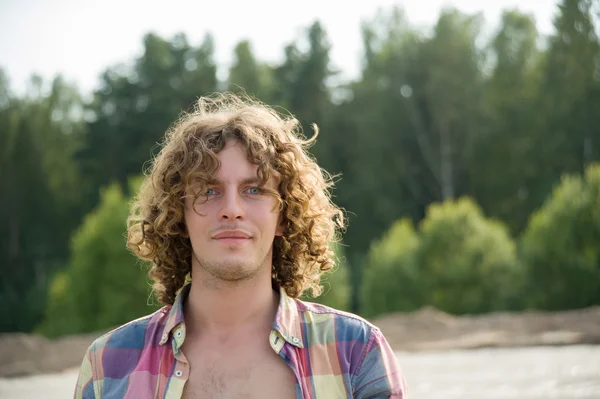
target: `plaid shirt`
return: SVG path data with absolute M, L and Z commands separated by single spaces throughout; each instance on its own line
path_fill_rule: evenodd
M 296 377 L 297 398 L 406 398 L 406 384 L 393 352 L 379 329 L 358 316 L 320 305 L 289 298 L 281 288 L 279 308 L 269 338 L 272 349 L 278 354 L 293 371 Z M 189 374 L 189 365 L 181 355 L 181 347 L 185 338 L 185 328 L 183 314 L 183 301 L 189 291 L 189 285 L 182 289 L 172 306 L 166 306 L 152 314 L 128 323 L 95 340 L 87 350 L 81 366 L 74 397 L 87 399 L 107 397 L 114 398 L 149 398 L 180 399 Z

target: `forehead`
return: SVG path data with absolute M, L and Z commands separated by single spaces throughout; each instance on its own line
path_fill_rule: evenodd
M 235 140 L 228 140 L 223 149 L 216 154 L 219 162 L 213 174 L 208 177 L 207 183 L 212 184 L 239 183 L 252 183 L 256 184 L 263 183 L 262 174 L 258 165 L 254 163 L 249 159 L 246 147 L 241 143 Z M 277 179 L 273 170 L 267 166 L 265 171 L 269 178 L 263 184 L 274 186 L 273 187 L 277 185 Z
M 258 166 L 249 160 L 246 148 L 239 142 L 230 140 L 225 145 L 223 149 L 216 154 L 219 161 L 219 165 L 215 172 L 215 177 L 222 175 L 249 175 L 256 176 L 258 171 Z

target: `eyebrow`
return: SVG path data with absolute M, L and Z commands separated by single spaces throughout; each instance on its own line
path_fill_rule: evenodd
M 243 179 L 240 183 L 242 185 L 246 185 L 253 184 L 260 185 L 261 181 L 262 180 L 255 176 L 253 177 L 248 177 Z M 218 179 L 214 178 L 210 178 L 207 182 L 208 185 L 218 185 L 222 184 L 222 181 Z

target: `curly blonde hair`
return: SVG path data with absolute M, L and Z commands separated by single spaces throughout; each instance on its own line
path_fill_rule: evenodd
M 334 254 L 331 244 L 338 238 L 337 234 L 344 225 L 343 212 L 331 201 L 329 189 L 333 184 L 331 176 L 321 169 L 305 150 L 315 142 L 319 130 L 314 124 L 315 134 L 310 140 L 303 137 L 298 121 L 292 116 L 285 116 L 255 99 L 230 93 L 222 93 L 209 97 L 203 97 L 198 100 L 192 112 L 184 113 L 167 132 L 160 152 L 154 159 L 133 203 L 128 221 L 127 247 L 140 259 L 151 262 L 149 275 L 154 282 L 153 290 L 160 304 L 172 304 L 191 270 L 192 249 L 184 221 L 184 206 L 186 191 L 210 180 L 219 168 L 218 154 L 229 140 L 238 140 L 246 149 L 248 160 L 258 166 L 258 177 L 265 183 L 272 175 L 277 183 L 278 190 L 272 194 L 277 200 L 285 229 L 283 235 L 275 238 L 273 246 L 273 264 L 272 279 L 284 289 L 290 297 L 299 297 L 309 288 L 314 296 L 321 294 L 320 275 L 334 266 Z

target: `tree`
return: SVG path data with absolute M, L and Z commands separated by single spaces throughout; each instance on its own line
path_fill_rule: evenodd
M 586 307 L 600 303 L 600 209 L 600 164 L 594 164 L 587 167 L 584 176 L 565 175 L 541 208 L 533 214 L 521 241 L 521 249 L 528 274 L 528 291 L 531 296 L 530 305 L 541 309 L 558 310 Z
M 450 313 L 477 313 L 509 309 L 517 304 L 517 294 L 522 285 L 523 273 L 517 258 L 516 246 L 502 222 L 486 219 L 479 208 L 471 199 L 462 198 L 454 201 L 447 201 L 441 204 L 433 204 L 429 207 L 427 215 L 420 225 L 420 245 L 415 257 L 421 277 L 421 289 L 426 299 L 426 304 Z
M 27 94 L 21 98 L 12 95 L 6 76 L 0 72 L 0 205 L 0 234 L 4 239 L 0 241 L 0 272 L 4 277 L 0 283 L 0 300 L 5 305 L 0 312 L 0 331 L 30 331 L 40 319 L 49 276 L 61 265 L 67 254 L 66 242 L 80 215 L 80 193 L 81 181 L 73 156 L 80 144 L 82 124 L 77 116 L 81 109 L 81 101 L 76 90 L 59 77 L 55 78 L 47 88 L 41 78 L 33 75 Z
M 467 161 L 471 158 L 472 143 L 480 125 L 477 116 L 479 114 L 482 94 L 481 55 L 476 45 L 481 23 L 481 15 L 465 15 L 456 10 L 449 9 L 442 12 L 434 29 L 434 36 L 425 43 L 423 65 L 426 77 L 421 83 L 411 87 L 417 102 L 420 97 L 425 107 L 420 110 L 411 104 L 416 119 L 421 120 L 414 125 L 416 134 L 428 137 L 421 140 L 430 144 L 422 146 L 422 154 L 439 188 L 439 200 L 452 199 L 465 192 L 464 176 L 466 171 Z
M 586 166 L 600 159 L 598 148 L 600 118 L 600 74 L 598 70 L 598 60 L 600 56 L 600 43 L 593 23 L 592 8 L 593 0 L 563 0 L 559 6 L 559 11 L 555 19 L 555 34 L 550 37 L 542 78 L 539 108 L 547 116 L 546 121 L 537 138 L 538 150 L 543 154 L 541 168 L 545 173 L 538 178 L 540 186 L 538 204 L 550 193 L 555 182 L 560 179 L 561 173 L 582 173 Z
M 228 91 L 244 92 L 251 96 L 259 98 L 262 102 L 269 103 L 272 99 L 274 90 L 271 79 L 272 70 L 268 65 L 262 64 L 256 60 L 249 42 L 245 40 L 240 42 L 235 46 L 234 53 L 234 62 L 229 71 L 228 84 Z
M 301 299 L 307 301 L 319 303 L 340 310 L 348 310 L 350 303 L 350 285 L 347 260 L 344 255 L 343 247 L 337 243 L 333 245 L 336 263 L 333 269 L 324 273 L 321 277 L 321 284 L 323 287 L 323 293 L 317 297 L 314 297 L 308 293 L 303 295 Z
M 393 8 L 387 12 L 381 12 L 371 21 L 362 24 L 365 61 L 360 81 L 350 84 L 348 98 L 331 113 L 334 118 L 330 125 L 337 132 L 331 135 L 327 147 L 335 162 L 329 169 L 343 176 L 336 191 L 342 206 L 349 211 L 350 221 L 346 241 L 350 247 L 349 256 L 353 265 L 361 264 L 371 238 L 380 236 L 397 219 L 407 215 L 415 222 L 422 218 L 429 203 L 469 193 L 468 170 L 475 140 L 481 125 L 479 114 L 483 90 L 483 77 L 480 69 L 481 53 L 476 44 L 479 32 L 480 17 L 465 15 L 454 10 L 446 10 L 441 14 L 432 35 L 427 35 L 411 27 L 401 9 Z M 361 280 L 361 271 L 357 268 L 353 273 L 353 280 L 357 285 Z M 327 156 L 322 161 L 327 164 Z
M 531 191 L 536 185 L 536 181 L 543 172 L 540 168 L 539 147 L 545 144 L 537 141 L 536 136 L 544 116 L 540 114 L 538 107 L 540 64 L 541 56 L 536 44 L 539 39 L 532 17 L 515 11 L 507 11 L 503 13 L 501 27 L 491 42 L 488 50 L 489 56 L 493 61 L 491 75 L 485 84 L 482 115 L 485 120 L 479 135 L 475 138 L 473 155 L 470 162 L 468 175 L 472 195 L 476 198 L 488 215 L 505 221 L 515 234 L 524 230 L 530 212 L 538 206 L 538 194 Z
M 502 224 L 496 221 L 486 219 L 471 199 L 463 198 L 431 205 L 428 209 L 426 218 L 420 223 L 418 233 L 414 230 L 411 220 L 399 219 L 380 240 L 374 242 L 369 253 L 363 288 L 363 312 L 370 317 L 386 312 L 415 310 L 423 306 L 432 306 L 451 313 L 477 313 L 512 308 L 518 305 L 517 293 L 522 285 L 523 273 L 517 260 L 515 245 Z
M 385 313 L 399 311 L 411 311 L 416 309 L 424 303 L 423 294 L 419 289 L 419 270 L 415 262 L 414 256 L 419 244 L 419 238 L 410 220 L 403 218 L 393 224 L 389 231 L 384 234 L 382 238 L 373 242 L 370 249 L 365 267 L 362 289 L 361 313 L 367 317 L 373 317 Z
M 325 29 L 317 20 L 306 30 L 306 51 L 301 51 L 297 43 L 291 43 L 284 48 L 285 58 L 282 64 L 274 69 L 274 82 L 279 89 L 275 94 L 275 103 L 286 108 L 296 116 L 306 130 L 314 123 L 320 126 L 325 124 L 327 112 L 331 109 L 330 93 L 326 81 L 335 73 L 331 70 L 329 53 L 331 47 Z
M 214 60 L 214 41 L 210 35 L 206 36 L 201 46 L 197 48 L 190 46 L 184 34 L 176 35 L 170 42 L 150 32 L 144 39 L 144 54 L 130 66 L 122 64 L 108 69 L 102 75 L 101 88 L 94 93 L 94 98 L 88 109 L 89 120 L 86 147 L 79 156 L 86 176 L 91 182 L 90 203 L 91 207 L 97 202 L 98 188 L 117 180 L 126 193 L 128 189 L 128 179 L 143 172 L 143 164 L 153 156 L 166 131 L 181 112 L 190 108 L 199 96 L 214 93 L 217 89 L 216 66 Z
M 417 220 L 422 214 L 420 206 L 431 200 L 424 192 L 428 189 L 419 164 L 410 156 L 418 150 L 414 141 L 405 109 L 402 105 L 401 89 L 406 83 L 405 73 L 413 62 L 420 37 L 409 25 L 400 9 L 395 8 L 390 12 L 381 12 L 373 21 L 365 22 L 362 27 L 365 50 L 365 62 L 361 79 L 346 86 L 346 97 L 330 113 L 331 120 L 325 133 L 327 141 L 324 147 L 328 154 L 319 159 L 331 173 L 340 174 L 335 192 L 336 198 L 340 205 L 347 210 L 349 227 L 345 239 L 348 249 L 347 253 L 351 267 L 351 279 L 353 288 L 352 311 L 359 311 L 361 299 L 362 268 L 370 241 L 388 229 L 393 221 L 407 215 Z
M 88 215 L 73 236 L 71 243 L 71 256 L 67 268 L 57 274 L 51 286 L 45 320 L 38 330 L 49 336 L 55 336 L 72 333 L 89 332 L 111 328 L 150 313 L 158 307 L 151 305 L 151 288 L 147 278 L 147 274 L 126 247 L 125 233 L 127 216 L 129 212 L 129 199 L 125 197 L 117 184 L 113 184 L 102 191 L 100 205 Z M 132 183 L 130 191 L 135 192 L 139 183 Z

